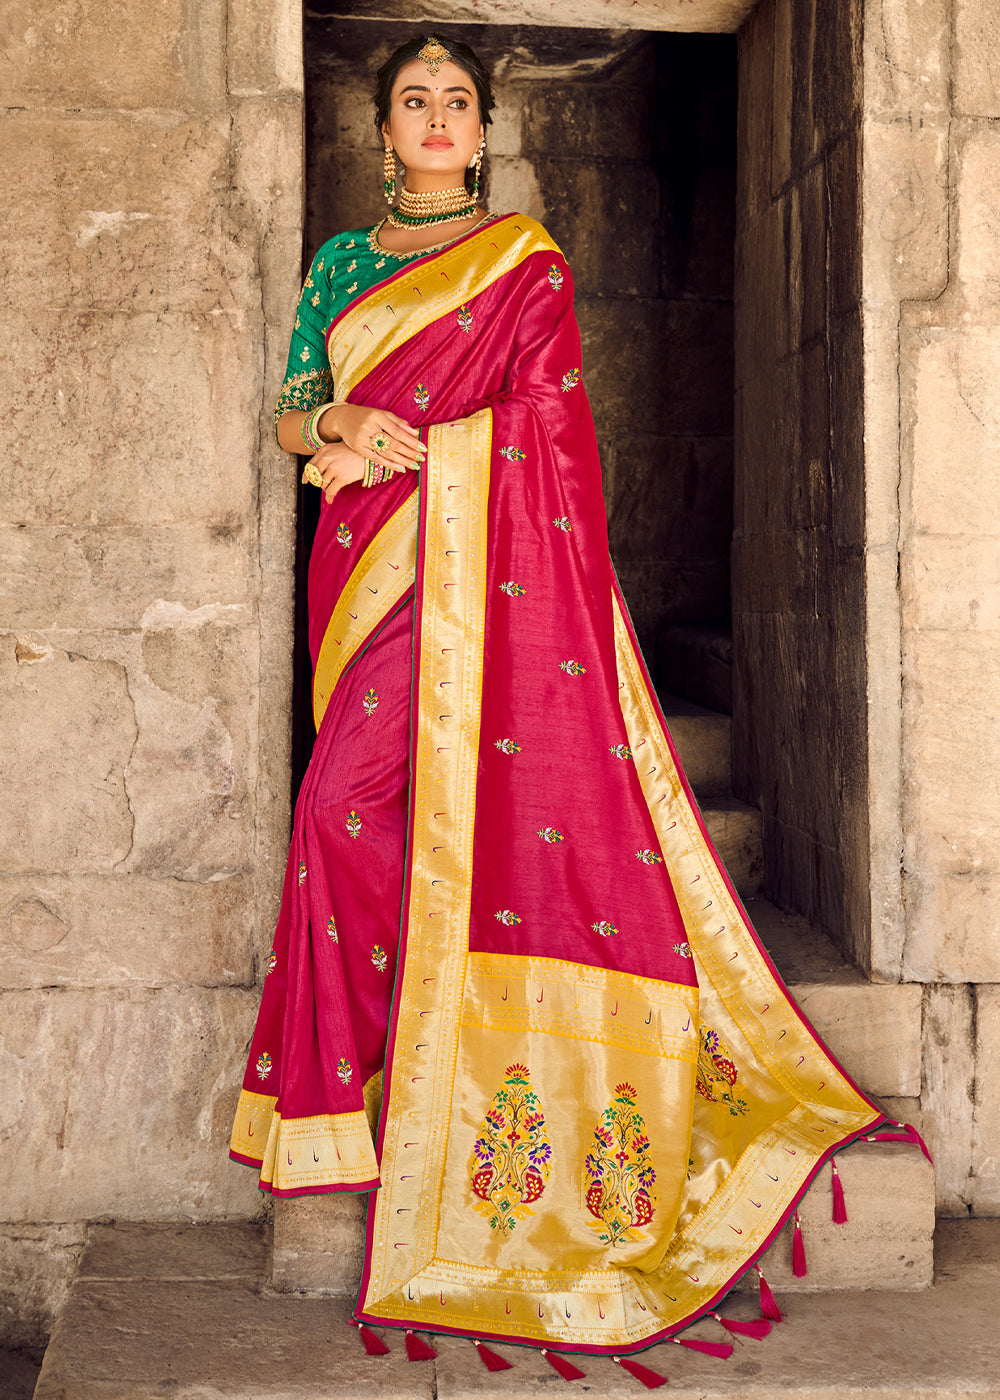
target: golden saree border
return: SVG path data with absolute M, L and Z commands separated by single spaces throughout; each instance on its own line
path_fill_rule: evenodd
M 418 493 L 414 491 L 386 523 L 364 551 L 336 603 L 321 644 L 313 679 L 313 709 L 315 726 L 318 731 L 337 683 L 374 627 L 386 617 L 414 583 L 419 509 Z
M 368 1184 L 377 1184 L 379 1174 L 368 1118 L 365 1111 L 284 1120 L 275 1109 L 277 1098 L 244 1090 L 240 1094 L 229 1151 L 245 1160 L 261 1162 L 260 1185 L 276 1194 L 289 1194 L 337 1185 L 356 1188 Z
M 515 214 L 483 226 L 463 241 L 386 283 L 375 287 L 333 323 L 328 334 L 328 354 L 335 381 L 335 398 L 345 401 L 354 387 L 387 357 L 442 316 L 455 311 L 533 253 L 546 250 L 559 255 L 560 249 L 540 224 L 526 216 Z

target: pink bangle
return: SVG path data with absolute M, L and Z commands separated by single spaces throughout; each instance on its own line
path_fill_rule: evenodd
M 304 443 L 310 453 L 314 453 L 327 444 L 318 436 L 318 426 L 319 420 L 328 408 L 333 406 L 333 402 L 327 402 L 307 414 L 302 423 L 301 434 Z

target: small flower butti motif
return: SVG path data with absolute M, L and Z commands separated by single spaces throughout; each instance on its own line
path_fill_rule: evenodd
M 507 581 L 499 585 L 500 590 L 511 597 L 521 597 L 525 595 L 525 588 L 521 585 L 512 581 Z
M 370 688 L 365 694 L 362 702 L 365 713 L 367 717 L 371 717 L 378 705 L 380 697 L 374 688 Z
M 543 1194 L 552 1170 L 552 1147 L 546 1129 L 543 1110 L 526 1065 L 515 1063 L 507 1067 L 502 1085 L 493 1098 L 473 1148 L 469 1166 L 475 1209 L 487 1218 L 490 1228 L 504 1238 L 514 1231 L 518 1222 L 533 1214 L 531 1207 Z
M 307 867 L 305 863 L 300 861 L 298 868 L 298 883 L 300 887 L 303 884 L 307 876 Z
M 467 333 L 471 332 L 473 320 L 473 313 L 466 304 L 459 308 L 456 319 L 462 331 Z
M 328 920 L 326 930 L 333 943 L 339 943 L 339 937 L 335 918 L 331 915 Z
M 419 383 L 415 386 L 414 395 L 414 400 L 417 406 L 421 411 L 426 410 L 429 404 L 430 394 L 426 385 Z
M 336 538 L 338 543 L 345 548 L 348 548 L 352 542 L 353 536 L 351 531 L 345 522 L 341 522 L 338 526 L 336 532 Z
M 353 810 L 349 814 L 346 823 L 346 828 L 351 839 L 357 839 L 359 833 L 362 827 L 362 821 L 359 814 Z
M 557 291 L 561 289 L 564 279 L 563 273 L 557 264 L 552 264 L 548 270 L 547 276 L 551 286 Z
M 627 761 L 633 757 L 631 748 L 625 744 L 620 743 L 609 747 L 609 752 L 612 756 L 620 760 Z
M 568 392 L 580 383 L 581 375 L 579 368 L 576 368 L 564 374 L 561 383 L 561 388 L 563 392 Z
M 584 1161 L 584 1186 L 587 1209 L 596 1220 L 590 1224 L 601 1241 L 615 1248 L 622 1240 L 631 1241 L 643 1238 L 642 1227 L 654 1217 L 656 1202 L 655 1184 L 656 1178 L 643 1117 L 637 1110 L 637 1092 L 629 1082 L 616 1084 L 615 1096 L 605 1109 L 594 1130 L 593 1148 Z
M 564 841 L 564 835 L 556 829 L 549 827 L 538 829 L 538 835 L 542 840 L 548 844 L 557 844 Z
M 499 449 L 499 455 L 513 462 L 520 462 L 525 460 L 526 454 L 522 449 L 514 446 L 504 446 Z
M 672 949 L 675 954 L 688 959 L 692 958 L 692 951 L 689 945 L 685 942 L 672 945 Z
M 378 972 L 385 972 L 388 964 L 388 957 L 385 949 L 379 945 L 375 945 L 371 951 L 371 962 Z
M 580 663 L 572 659 L 560 662 L 560 669 L 570 675 L 582 675 L 586 673 L 586 668 Z
M 353 1074 L 353 1067 L 346 1058 L 342 1057 L 338 1060 L 337 1073 L 338 1077 L 345 1086 L 350 1084 Z
M 590 929 L 604 937 L 615 937 L 619 932 L 619 928 L 611 921 L 604 920 L 593 922 Z
M 495 918 L 500 922 L 506 926 L 515 926 L 522 923 L 522 918 L 509 909 L 495 911 Z
M 267 975 L 274 971 L 277 963 L 277 956 L 273 947 L 268 954 L 267 963 Z
M 271 1071 L 273 1064 L 270 1054 L 265 1051 L 258 1058 L 256 1062 L 256 1070 L 258 1077 L 262 1080 L 266 1080 Z
M 552 523 L 554 527 L 566 533 L 572 532 L 572 527 L 567 516 L 561 516 L 553 519 Z
M 521 745 L 512 739 L 504 738 L 495 741 L 495 747 L 503 753 L 509 755 L 513 755 L 521 752 Z
M 700 1096 L 709 1102 L 724 1104 L 733 1117 L 748 1113 L 749 1107 L 745 1100 L 733 1093 L 738 1077 L 738 1071 L 731 1051 L 710 1026 L 702 1025 L 700 1029 L 697 1067 L 696 1088 Z
M 657 852 L 649 848 L 636 851 L 635 855 L 637 860 L 646 865 L 651 866 L 655 866 L 663 863 L 663 857 Z

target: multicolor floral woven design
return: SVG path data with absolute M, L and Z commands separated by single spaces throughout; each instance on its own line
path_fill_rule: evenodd
M 336 535 L 337 542 L 345 548 L 347 548 L 351 545 L 353 538 L 353 534 L 344 521 L 337 526 Z
M 604 937 L 615 937 L 619 932 L 619 928 L 611 921 L 603 920 L 592 923 L 591 929 Z
M 503 753 L 507 755 L 513 755 L 521 752 L 521 745 L 513 739 L 507 738 L 495 740 L 495 747 Z
M 470 1166 L 475 1209 L 487 1218 L 490 1228 L 504 1238 L 515 1229 L 517 1222 L 534 1213 L 529 1207 L 543 1195 L 551 1170 L 552 1150 L 540 1101 L 531 1083 L 528 1067 L 519 1062 L 507 1067 L 503 1084 L 494 1097 L 473 1148 Z
M 375 945 L 371 951 L 371 962 L 378 972 L 386 972 L 388 961 L 386 950 L 379 945 Z
M 504 458 L 513 462 L 520 462 L 525 460 L 526 454 L 523 449 L 513 446 L 504 446 L 499 449 L 499 455 Z
M 663 857 L 657 852 L 650 849 L 642 849 L 635 852 L 637 860 L 646 865 L 651 866 L 655 866 L 663 863 Z
M 560 268 L 556 264 L 552 264 L 548 270 L 547 276 L 550 284 L 554 290 L 560 290 L 563 284 L 564 276 Z
M 581 375 L 580 369 L 576 368 L 564 374 L 561 383 L 561 388 L 563 392 L 568 392 L 580 383 Z
M 700 1030 L 696 1090 L 707 1102 L 725 1104 L 731 1115 L 738 1116 L 750 1112 L 746 1100 L 732 1093 L 738 1078 L 738 1071 L 730 1048 L 721 1041 L 717 1033 L 709 1026 L 703 1025 Z
M 457 314 L 457 320 L 460 327 L 463 331 L 467 333 L 471 332 L 473 320 L 473 314 L 467 305 L 463 305 L 459 310 Z
M 345 1086 L 349 1085 L 353 1076 L 353 1067 L 347 1059 L 342 1057 L 338 1060 L 337 1071 L 338 1077 Z
M 584 1161 L 584 1186 L 587 1209 L 596 1218 L 591 1227 L 602 1241 L 614 1248 L 622 1241 L 643 1238 L 641 1228 L 653 1218 L 656 1203 L 655 1184 L 656 1178 L 643 1118 L 637 1110 L 637 1092 L 629 1082 L 616 1084 L 615 1096 L 605 1109 L 594 1131 L 594 1146 Z
M 513 926 L 520 925 L 522 921 L 521 917 L 514 912 L 508 909 L 496 911 L 495 917 L 498 921 L 508 927 Z
M 352 810 L 349 814 L 345 824 L 349 835 L 353 839 L 357 839 L 362 827 L 362 820 L 357 812 Z
M 610 746 L 609 751 L 612 756 L 621 760 L 625 761 L 629 760 L 633 757 L 631 748 L 627 745 L 622 743 Z
M 256 1062 L 256 1069 L 258 1077 L 262 1080 L 266 1080 L 271 1071 L 273 1064 L 271 1056 L 267 1052 L 263 1052 L 258 1058 Z
M 548 844 L 557 844 L 562 843 L 565 839 L 564 834 L 555 828 L 549 827 L 538 829 L 538 833 L 539 838 Z
M 586 668 L 580 663 L 573 659 L 560 662 L 560 669 L 568 674 L 574 676 L 586 674 Z
M 507 581 L 499 585 L 500 590 L 511 597 L 522 597 L 525 593 L 525 588 L 519 584 L 512 581 Z
M 420 383 L 416 385 L 414 392 L 414 401 L 419 409 L 422 411 L 426 410 L 430 401 L 430 396 L 429 391 L 426 385 Z
M 326 930 L 333 943 L 339 943 L 339 938 L 338 931 L 335 919 L 332 915 L 328 921 Z
M 362 703 L 367 717 L 371 717 L 378 705 L 379 701 L 379 694 L 374 688 L 370 688 L 364 695 Z

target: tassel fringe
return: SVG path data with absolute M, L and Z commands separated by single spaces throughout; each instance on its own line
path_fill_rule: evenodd
M 794 1215 L 794 1224 L 792 1254 L 792 1267 L 793 1275 L 798 1278 L 806 1276 L 808 1272 L 803 1237 L 799 1215 L 797 1210 Z
M 714 1312 L 710 1315 L 717 1320 L 726 1330 L 735 1335 L 745 1336 L 757 1339 L 762 1339 L 770 1333 L 772 1323 L 765 1319 L 750 1321 L 726 1318 Z
M 566 1358 L 560 1354 L 551 1352 L 545 1348 L 541 1348 L 541 1354 L 559 1375 L 568 1381 L 585 1378 L 585 1374 Z
M 836 1161 L 831 1161 L 832 1175 L 832 1218 L 834 1223 L 840 1224 L 847 1223 L 848 1219 L 844 1191 Z
M 511 1363 L 487 1347 L 477 1339 L 473 1339 L 477 1351 L 483 1363 L 489 1371 L 494 1372 L 513 1368 Z
M 731 1344 L 724 1344 L 708 1342 L 697 1339 L 690 1339 L 675 1337 L 669 1340 L 679 1345 L 704 1354 L 726 1359 L 731 1356 L 734 1348 Z
M 405 1336 L 405 1344 L 408 1357 L 410 1362 L 433 1359 L 437 1356 L 435 1349 L 418 1337 L 414 1331 L 407 1329 Z
M 367 1353 L 373 1356 L 384 1355 L 390 1352 L 388 1345 L 369 1328 L 360 1322 L 354 1322 L 350 1325 L 355 1326 L 360 1334 Z
M 611 1359 L 650 1389 L 659 1388 L 667 1383 L 668 1378 L 659 1374 L 642 1364 L 623 1357 L 615 1356 Z
M 782 1322 L 783 1316 L 772 1292 L 759 1266 L 754 1265 L 759 1278 L 760 1303 L 762 1316 L 775 1322 Z

